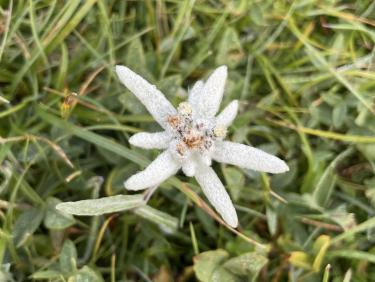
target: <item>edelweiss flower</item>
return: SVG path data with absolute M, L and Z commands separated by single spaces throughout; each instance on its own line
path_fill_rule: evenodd
M 253 147 L 224 140 L 228 128 L 236 116 L 238 108 L 238 101 L 233 101 L 216 117 L 222 99 L 227 73 L 227 66 L 221 66 L 215 70 L 205 83 L 201 81 L 196 82 L 189 94 L 188 101 L 180 103 L 177 110 L 157 88 L 125 66 L 116 66 L 116 71 L 120 80 L 144 105 L 164 131 L 153 133 L 142 132 L 134 135 L 129 139 L 130 144 L 146 149 L 160 149 L 164 150 L 146 169 L 130 177 L 123 185 L 129 190 L 139 190 L 157 186 L 171 176 L 177 173 L 181 167 L 186 176 L 194 176 L 208 199 L 225 221 L 232 227 L 237 227 L 238 223 L 237 214 L 230 198 L 219 178 L 211 167 L 211 160 L 239 166 L 243 168 L 272 173 L 282 173 L 290 170 L 285 162 L 278 158 Z

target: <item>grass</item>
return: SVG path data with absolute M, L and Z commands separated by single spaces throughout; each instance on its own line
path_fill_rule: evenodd
M 204 1 L 200 0 L 116 1 L 112 0 L 58 1 L 0 0 L 0 281 L 213 281 L 375 281 L 375 240 L 375 87 L 374 48 L 375 6 L 373 1 Z M 239 214 L 240 227 L 236 230 L 229 228 L 207 203 L 195 181 L 180 174 L 163 183 L 145 208 L 91 217 L 73 217 L 54 210 L 57 203 L 128 194 L 122 184 L 125 179 L 149 163 L 159 153 L 130 147 L 128 137 L 139 131 L 155 131 L 159 128 L 138 101 L 120 83 L 113 72 L 116 64 L 126 65 L 156 84 L 175 105 L 182 101 L 195 80 L 205 78 L 216 66 L 228 64 L 229 73 L 223 105 L 234 99 L 240 99 L 240 112 L 229 132 L 229 139 L 255 146 L 276 154 L 287 161 L 292 171 L 279 175 L 269 175 L 218 164 L 213 166 L 229 191 Z

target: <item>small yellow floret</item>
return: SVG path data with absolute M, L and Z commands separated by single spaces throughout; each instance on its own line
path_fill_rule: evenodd
M 227 132 L 227 130 L 225 126 L 221 125 L 217 125 L 217 127 L 216 125 L 213 131 L 215 136 L 217 137 L 224 138 L 226 136 Z
M 186 115 L 190 115 L 192 113 L 192 109 L 191 105 L 187 102 L 183 102 L 179 104 L 178 108 L 178 112 L 181 114 Z

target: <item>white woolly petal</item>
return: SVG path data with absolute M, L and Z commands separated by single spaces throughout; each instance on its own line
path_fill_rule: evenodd
M 242 144 L 225 141 L 219 141 L 215 143 L 215 149 L 212 158 L 219 162 L 235 165 L 240 167 L 254 170 L 259 171 L 273 173 L 281 173 L 285 172 L 289 170 L 289 168 L 285 162 L 277 157 L 267 153 L 259 149 Z
M 143 132 L 137 133 L 130 137 L 129 139 L 129 143 L 135 146 L 146 149 L 163 149 L 167 148 L 171 139 L 171 138 L 170 134 L 164 131 L 164 132 L 151 133 Z
M 218 125 L 222 125 L 226 127 L 230 126 L 235 118 L 237 114 L 238 108 L 238 102 L 239 101 L 235 100 L 230 103 L 230 104 L 226 106 L 222 112 L 217 116 L 216 120 L 216 124 Z
M 182 170 L 186 176 L 191 177 L 195 175 L 196 167 L 196 162 L 192 159 L 194 158 L 190 157 L 183 162 L 182 166 Z
M 167 117 L 176 114 L 176 109 L 172 105 L 160 91 L 153 85 L 148 82 L 140 76 L 132 71 L 128 67 L 116 65 L 116 72 L 121 82 L 141 101 L 150 113 L 154 118 L 163 128 L 167 128 Z
M 236 212 L 232 202 L 229 196 L 220 180 L 212 168 L 207 166 L 202 165 L 197 168 L 195 175 L 195 178 L 202 188 L 203 191 L 207 198 L 217 211 L 222 217 L 226 223 L 235 228 L 238 224 L 238 220 Z
M 200 159 L 201 163 L 202 163 L 207 166 L 211 166 L 212 162 L 211 156 L 208 152 L 204 152 L 206 153 L 200 154 L 198 158 Z
M 192 89 L 190 91 L 188 99 L 189 104 L 194 108 L 196 107 L 199 96 L 200 95 L 202 95 L 202 92 L 204 85 L 203 81 L 197 81 L 194 85 Z
M 203 117 L 211 118 L 215 116 L 219 109 L 222 98 L 224 91 L 225 82 L 227 77 L 227 66 L 221 66 L 215 70 L 207 80 L 204 85 L 202 92 L 199 96 L 196 107 L 199 114 Z
M 168 151 L 164 151 L 144 170 L 132 176 L 125 181 L 124 185 L 126 189 L 131 190 L 140 190 L 148 188 L 153 186 L 158 185 L 168 178 L 176 173 L 179 169 L 182 166 L 174 160 Z

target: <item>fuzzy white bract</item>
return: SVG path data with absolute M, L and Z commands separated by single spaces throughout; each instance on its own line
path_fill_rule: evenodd
M 282 173 L 288 171 L 288 167 L 284 161 L 274 156 L 253 147 L 223 140 L 226 135 L 228 126 L 230 126 L 236 116 L 238 108 L 238 101 L 232 101 L 219 115 L 215 116 L 218 112 L 224 91 L 225 82 L 227 77 L 227 66 L 221 66 L 214 71 L 205 83 L 201 81 L 196 82 L 189 94 L 188 101 L 180 103 L 176 109 L 157 88 L 125 66 L 116 66 L 117 75 L 121 81 L 143 104 L 164 130 L 163 132 L 150 133 L 142 132 L 134 135 L 128 140 L 132 145 L 147 149 L 160 149 L 164 150 L 146 169 L 130 177 L 124 184 L 128 190 L 139 190 L 157 186 L 168 178 L 177 173 L 180 168 L 188 176 L 194 176 L 208 199 L 226 222 L 233 227 L 237 227 L 238 223 L 237 215 L 232 202 L 221 181 L 211 167 L 211 160 L 234 165 L 244 168 L 271 173 Z

